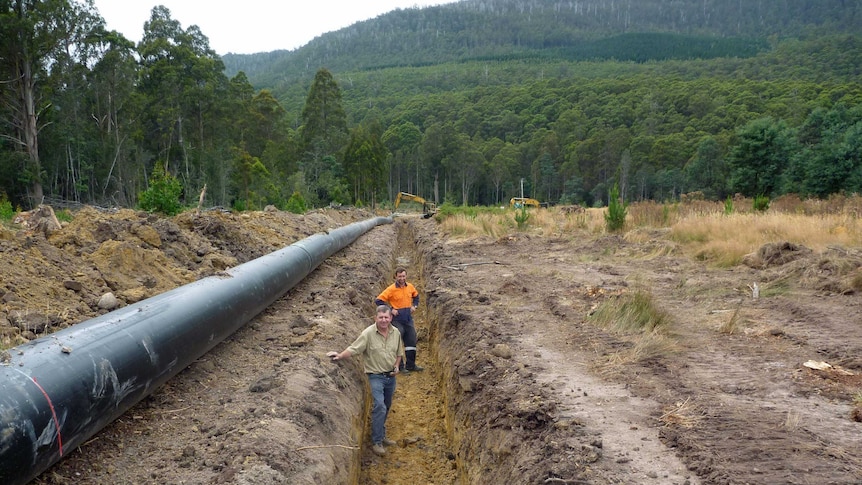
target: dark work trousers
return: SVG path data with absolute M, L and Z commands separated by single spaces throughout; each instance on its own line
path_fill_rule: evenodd
M 413 319 L 409 308 L 404 309 L 399 309 L 399 315 L 393 319 L 392 324 L 398 329 L 401 334 L 405 349 L 406 358 L 406 362 L 402 362 L 401 369 L 414 370 L 416 366 L 416 353 L 417 337 Z

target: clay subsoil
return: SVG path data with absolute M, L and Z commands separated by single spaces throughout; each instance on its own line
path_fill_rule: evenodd
M 644 236 L 522 231 L 498 237 L 457 238 L 444 234 L 436 220 L 405 216 L 375 228 L 332 257 L 260 315 L 32 481 L 37 484 L 538 484 L 860 484 L 862 477 L 862 301 L 844 282 L 848 269 L 862 266 L 859 248 L 833 248 L 819 253 L 787 244 L 766 248 L 747 265 L 717 269 L 687 256 L 659 230 Z M 7 349 L 106 312 L 98 303 L 107 292 L 126 305 L 267 254 L 310 235 L 378 215 L 369 211 L 325 209 L 299 215 L 276 211 L 237 214 L 191 211 L 169 219 L 132 211 L 105 212 L 87 208 L 51 234 L 18 227 L 0 228 L 0 338 Z M 395 266 L 404 266 L 423 298 L 416 318 L 420 336 L 418 360 L 427 370 L 400 376 L 387 434 L 398 442 L 383 458 L 370 453 L 364 374 L 358 361 L 331 363 L 324 354 L 345 348 L 373 318 L 373 297 L 390 283 Z M 670 321 L 660 333 L 624 332 L 596 323 L 596 311 L 636 292 L 648 295 Z

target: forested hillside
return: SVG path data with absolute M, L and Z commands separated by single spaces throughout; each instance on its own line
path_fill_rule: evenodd
M 209 48 L 205 31 L 180 25 L 165 7 L 155 7 L 137 46 L 116 32 L 105 32 L 103 19 L 85 2 L 20 0 L 26 9 L 0 8 L 0 100 L 0 208 L 33 205 L 52 198 L 173 212 L 198 203 L 251 210 L 270 204 L 296 211 L 332 203 L 367 205 L 391 201 L 399 190 L 415 193 L 439 203 L 498 204 L 521 192 L 549 203 L 606 204 L 612 185 L 619 185 L 624 200 L 675 200 L 688 191 L 719 200 L 734 193 L 775 197 L 789 192 L 819 197 L 862 190 L 862 25 L 860 0 L 593 0 L 561 1 L 470 0 L 435 7 L 398 10 L 319 37 L 300 49 L 220 58 Z
M 417 66 L 475 59 L 558 58 L 571 61 L 612 59 L 642 61 L 652 59 L 750 56 L 765 46 L 765 39 L 775 36 L 780 38 L 839 32 L 855 33 L 862 22 L 862 7 L 858 1 L 830 0 L 819 1 L 803 0 L 746 1 L 730 0 L 464 0 L 430 8 L 398 10 L 319 37 L 297 50 L 248 55 L 228 55 L 224 57 L 229 76 L 242 69 L 256 85 L 275 86 L 303 74 L 310 78 L 320 65 L 334 72 L 394 66 Z M 659 36 L 643 36 L 647 33 L 676 34 Z
M 734 192 L 775 196 L 789 192 L 821 196 L 840 190 L 857 191 L 859 176 L 844 177 L 841 185 L 813 175 L 824 171 L 842 173 L 847 167 L 828 156 L 818 158 L 819 168 L 812 166 L 811 151 L 854 152 L 852 147 L 835 148 L 859 119 L 859 87 L 862 45 L 855 34 L 862 22 L 860 2 L 613 1 L 464 1 L 439 7 L 399 10 L 320 37 L 297 51 L 265 54 L 268 62 L 255 68 L 252 56 L 225 57 L 229 70 L 247 61 L 252 84 L 271 89 L 289 113 L 300 113 L 310 77 L 319 67 L 327 67 L 339 84 L 351 126 L 371 120 L 390 129 L 382 135 L 391 152 L 389 193 L 405 189 L 457 203 L 497 204 L 518 193 L 523 178 L 530 193 L 552 203 L 601 204 L 613 183 L 620 183 L 623 195 L 630 199 L 673 199 L 685 192 L 701 192 L 708 198 L 722 198 Z M 773 140 L 758 141 L 779 166 L 747 186 L 731 169 L 756 154 L 733 151 L 748 123 L 757 122 L 781 133 L 781 146 L 772 146 Z M 838 124 L 827 146 L 805 147 L 793 131 L 825 111 Z M 404 132 L 419 141 L 402 141 Z M 831 113 L 834 107 L 849 114 Z

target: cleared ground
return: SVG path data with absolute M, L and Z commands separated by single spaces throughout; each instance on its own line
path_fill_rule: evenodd
M 38 484 L 285 483 L 439 484 L 524 483 L 613 484 L 862 483 L 862 424 L 858 420 L 862 381 L 862 301 L 858 294 L 837 292 L 839 276 L 862 263 L 858 248 L 835 248 L 819 253 L 780 246 L 760 267 L 712 268 L 684 256 L 660 231 L 638 239 L 566 230 L 542 235 L 529 230 L 500 237 L 456 238 L 443 234 L 435 220 L 405 217 L 373 230 L 330 259 L 266 311 L 36 480 Z M 250 214 L 189 213 L 167 220 L 129 211 L 109 215 L 88 209 L 53 235 L 6 230 L 0 238 L 0 330 L 8 346 L 97 314 L 100 295 L 110 291 L 129 303 L 255 258 L 314 233 L 373 216 L 369 212 L 327 210 L 300 216 L 275 211 Z M 373 297 L 390 281 L 395 265 L 406 265 L 424 300 L 416 317 L 420 330 L 419 361 L 427 371 L 400 377 L 388 433 L 400 443 L 385 458 L 371 455 L 365 425 L 364 381 L 358 362 L 330 363 L 324 353 L 344 348 L 371 319 Z M 596 314 L 634 295 L 644 295 L 668 317 L 660 332 L 629 332 L 598 324 Z M 813 369 L 808 361 L 829 363 L 832 368 Z M 751 296 L 754 282 L 761 288 L 759 299 Z

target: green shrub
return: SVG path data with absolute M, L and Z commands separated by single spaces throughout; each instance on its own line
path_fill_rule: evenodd
M 473 206 L 455 205 L 447 201 L 438 206 L 434 219 L 440 222 L 448 218 L 455 216 L 461 216 L 467 219 L 476 221 L 480 216 L 502 214 L 507 214 L 509 209 L 504 207 L 492 206 Z
M 180 196 L 182 192 L 182 186 L 179 180 L 165 171 L 162 163 L 157 163 L 154 168 L 148 189 L 139 194 L 139 204 L 142 209 L 149 212 L 158 212 L 170 216 L 178 214 L 182 208 L 180 201 Z
M 55 215 L 60 222 L 70 222 L 73 220 L 73 216 L 70 210 L 66 209 L 63 209 L 55 212 Z
M 615 183 L 609 194 L 610 197 L 609 202 L 608 209 L 605 215 L 606 227 L 609 232 L 615 232 L 620 230 L 625 226 L 626 212 L 626 204 L 620 200 L 618 184 Z
M 765 212 L 769 208 L 770 200 L 768 196 L 762 195 L 756 195 L 753 201 L 753 207 L 755 211 L 761 212 Z
M 239 212 L 243 212 L 248 210 L 248 204 L 246 199 L 235 199 L 232 204 L 231 206 L 232 210 Z
M 287 202 L 285 209 L 291 213 L 300 214 L 304 214 L 307 210 L 307 203 L 303 196 L 296 190 L 290 197 Z
M 434 218 L 439 221 L 451 216 L 455 215 L 456 213 L 460 213 L 459 208 L 450 202 L 446 201 L 438 207 L 437 213 Z
M 6 194 L 2 193 L 0 196 L 0 220 L 7 222 L 11 221 L 15 215 L 15 211 L 11 203 L 8 199 Z

